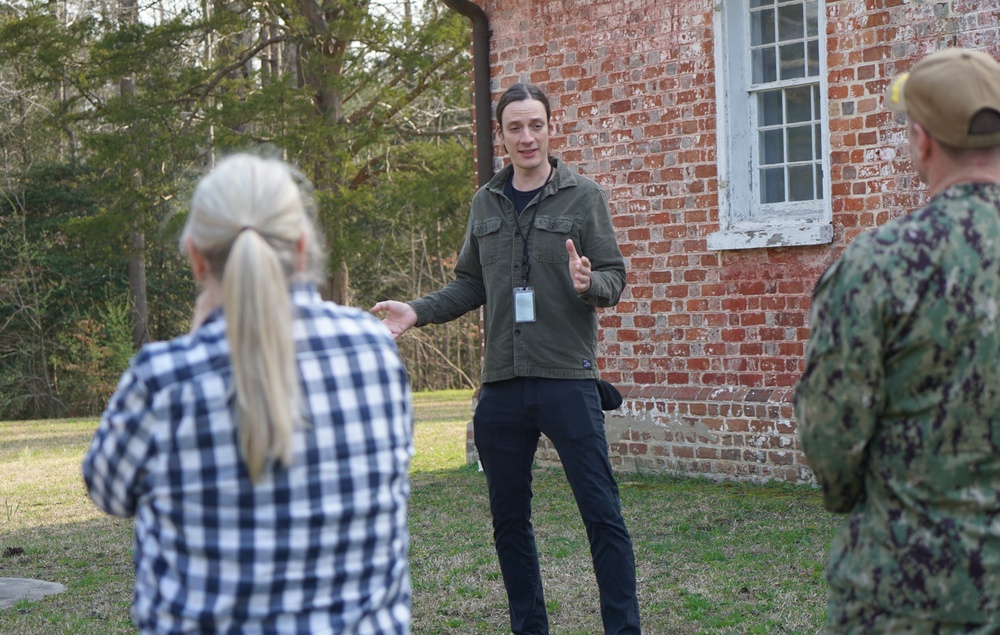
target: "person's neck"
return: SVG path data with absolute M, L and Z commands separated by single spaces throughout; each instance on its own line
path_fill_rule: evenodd
M 531 191 L 539 188 L 545 185 L 548 181 L 555 168 L 547 161 L 542 164 L 529 170 L 519 170 L 515 165 L 512 183 L 514 189 L 523 192 Z
M 936 174 L 928 174 L 928 197 L 931 198 L 939 194 L 948 188 L 956 185 L 976 183 L 1000 183 L 1000 164 L 994 163 L 959 165 L 951 164 L 952 170 L 941 170 Z

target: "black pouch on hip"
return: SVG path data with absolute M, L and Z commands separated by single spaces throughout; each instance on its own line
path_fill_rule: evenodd
M 623 402 L 623 397 L 617 388 L 609 382 L 598 378 L 596 381 L 601 401 L 602 410 L 608 411 L 617 409 Z

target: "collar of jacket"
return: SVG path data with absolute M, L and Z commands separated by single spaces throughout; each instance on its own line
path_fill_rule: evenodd
M 574 187 L 577 183 L 576 177 L 565 162 L 558 158 L 549 156 L 549 160 L 555 171 L 543 194 L 547 197 L 563 187 Z M 507 164 L 484 186 L 490 191 L 502 195 L 504 194 L 504 186 L 510 178 L 513 171 L 513 164 Z

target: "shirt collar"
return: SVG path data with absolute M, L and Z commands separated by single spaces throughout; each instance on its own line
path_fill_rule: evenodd
M 290 286 L 290 294 L 293 306 L 298 307 L 322 302 L 322 298 L 313 282 L 293 282 Z M 202 326 L 206 325 L 221 319 L 223 314 L 221 306 L 212 311 L 206 318 L 202 324 Z

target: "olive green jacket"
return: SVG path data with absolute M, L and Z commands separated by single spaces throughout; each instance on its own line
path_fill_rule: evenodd
M 504 195 L 504 187 L 513 169 L 508 165 L 474 195 L 463 246 L 455 267 L 456 278 L 442 289 L 410 302 L 418 317 L 417 326 L 447 322 L 485 305 L 486 345 L 482 382 L 491 382 L 517 377 L 535 377 L 577 379 L 597 377 L 597 307 L 615 306 L 626 284 L 625 264 L 616 240 L 607 201 L 602 189 L 590 179 L 572 173 L 562 161 L 550 158 L 556 171 L 540 194 L 517 216 L 513 203 Z M 513 291 L 523 285 L 524 236 L 528 241 L 529 287 L 534 289 L 536 321 L 514 324 Z M 592 276 L 591 289 L 579 295 L 571 282 L 565 239 L 572 238 L 578 254 L 591 260 Z

